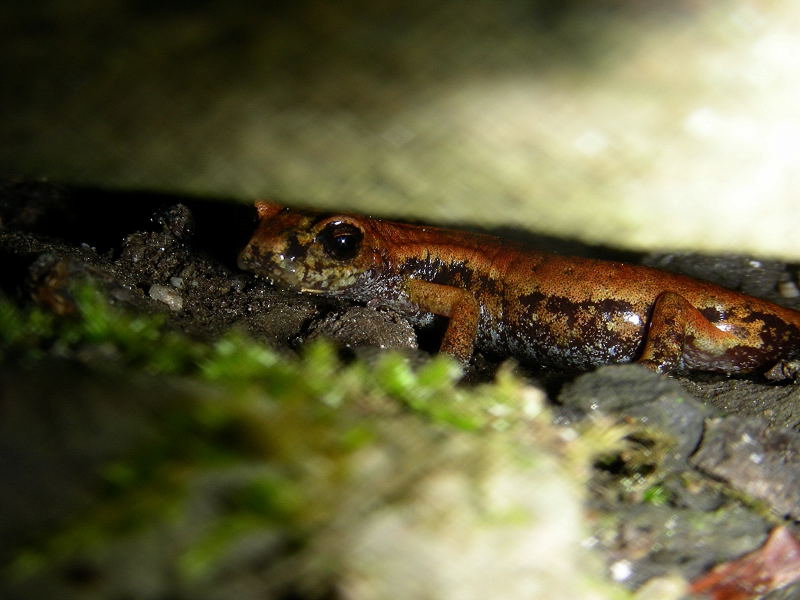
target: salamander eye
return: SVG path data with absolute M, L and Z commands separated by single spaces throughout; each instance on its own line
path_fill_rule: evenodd
M 357 227 L 351 224 L 336 221 L 329 224 L 318 234 L 317 238 L 322 244 L 327 254 L 337 260 L 348 260 L 353 258 L 357 255 L 362 243 L 363 237 L 363 232 Z

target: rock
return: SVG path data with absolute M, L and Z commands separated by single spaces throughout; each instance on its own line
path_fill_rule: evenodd
M 677 381 L 655 374 L 638 365 L 615 365 L 601 368 L 593 372 L 582 375 L 562 390 L 559 400 L 563 408 L 561 419 L 569 421 L 593 413 L 616 415 L 634 420 L 643 426 L 655 428 L 671 436 L 675 441 L 662 466 L 678 467 L 685 464 L 687 458 L 696 448 L 702 434 L 704 419 L 712 412 L 686 391 Z
M 148 295 L 155 300 L 162 302 L 168 306 L 171 311 L 180 312 L 183 307 L 183 299 L 178 290 L 171 286 L 157 284 L 153 284 L 149 290 Z
M 396 313 L 365 306 L 354 306 L 332 312 L 320 320 L 313 323 L 305 341 L 326 337 L 341 346 L 352 348 L 363 346 L 373 346 L 381 348 L 406 349 L 417 349 L 417 344 L 415 331 L 408 321 Z
M 741 417 L 709 420 L 702 443 L 692 459 L 692 463 L 704 471 L 725 481 L 734 488 L 752 497 L 766 502 L 779 516 L 797 519 L 800 515 L 800 433 L 785 428 L 769 428 L 762 419 Z
M 720 379 L 716 376 L 700 378 L 694 381 L 685 379 L 680 382 L 693 396 L 712 406 L 725 415 L 756 416 L 765 420 L 769 426 L 793 428 L 800 420 L 800 386 L 792 385 L 765 385 L 756 381 L 736 378 Z
M 633 588 L 652 578 L 674 573 L 676 569 L 675 556 L 681 556 L 679 568 L 682 575 L 688 579 L 693 578 L 715 565 L 737 557 L 760 546 L 766 538 L 769 525 L 766 520 L 742 507 L 728 507 L 712 512 L 689 510 L 679 510 L 665 506 L 643 505 L 634 506 L 617 515 L 616 536 L 609 546 L 610 568 L 617 581 Z

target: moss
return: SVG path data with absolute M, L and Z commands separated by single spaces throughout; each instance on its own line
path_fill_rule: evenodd
M 665 505 L 669 502 L 671 494 L 661 485 L 654 485 L 644 491 L 643 498 L 643 502 L 659 506 Z
M 113 307 L 94 287 L 75 289 L 78 311 L 71 317 L 58 317 L 0 299 L 0 352 L 5 359 L 29 366 L 50 355 L 118 376 L 122 385 L 134 372 L 190 390 L 189 401 L 172 399 L 166 385 L 157 403 L 156 436 L 123 457 L 100 465 L 96 505 L 49 534 L 18 550 L 7 571 L 18 582 L 39 580 L 81 556 L 102 564 L 121 554 L 137 565 L 157 550 L 136 550 L 137 539 L 169 540 L 166 562 L 177 578 L 164 586 L 177 585 L 188 597 L 203 597 L 207 587 L 247 570 L 247 556 L 254 551 L 260 558 L 259 582 L 268 587 L 308 597 L 323 594 L 326 585 L 357 585 L 352 577 L 380 581 L 379 572 L 360 571 L 374 556 L 359 545 L 386 539 L 381 528 L 410 519 L 402 551 L 376 548 L 384 569 L 404 571 L 395 561 L 418 562 L 417 544 L 434 544 L 460 555 L 467 539 L 477 560 L 496 543 L 527 566 L 531 527 L 540 527 L 543 546 L 551 544 L 556 530 L 569 541 L 555 541 L 580 553 L 579 489 L 563 475 L 584 477 L 589 450 L 565 449 L 563 435 L 551 427 L 541 392 L 525 386 L 509 369 L 501 369 L 495 383 L 472 387 L 458 385 L 462 370 L 448 357 L 435 357 L 415 370 L 399 355 L 387 354 L 369 366 L 360 360 L 342 364 L 332 346 L 321 342 L 308 345 L 298 357 L 286 357 L 234 330 L 211 343 L 201 343 L 173 330 L 161 316 L 130 314 Z M 554 569 L 535 563 L 535 568 L 560 582 Z M 524 577 L 532 576 L 527 568 L 513 567 Z M 509 568 L 508 561 L 497 560 L 497 569 Z M 436 587 L 436 578 L 427 578 L 423 585 Z M 260 586 L 254 597 L 269 593 Z M 570 564 L 560 553 L 559 565 Z M 454 555 L 446 564 L 460 564 Z
M 490 425 L 496 429 L 505 428 L 532 410 L 530 405 L 523 406 L 519 398 L 520 382 L 507 370 L 501 370 L 496 384 L 467 389 L 457 385 L 461 375 L 460 367 L 449 357 L 440 355 L 414 370 L 401 355 L 387 354 L 372 368 L 357 361 L 343 366 L 331 345 L 321 342 L 307 345 L 299 361 L 287 359 L 268 347 L 235 330 L 212 343 L 200 343 L 168 327 L 164 315 L 133 314 L 114 308 L 94 286 L 82 285 L 73 290 L 78 315 L 71 317 L 56 318 L 36 307 L 23 309 L 0 296 L 0 357 L 23 363 L 37 360 L 48 354 L 88 362 L 91 367 L 107 367 L 111 364 L 126 368 L 140 368 L 152 374 L 190 376 L 238 389 L 254 383 L 268 384 L 272 394 L 279 398 L 287 396 L 313 397 L 328 407 L 338 407 L 347 396 L 371 394 L 388 397 L 439 425 L 472 432 Z

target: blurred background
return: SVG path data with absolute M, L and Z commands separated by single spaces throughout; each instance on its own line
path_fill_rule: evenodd
M 0 43 L 5 71 L 0 91 L 0 174 L 119 189 L 166 191 L 245 200 L 266 196 L 297 204 L 340 208 L 443 223 L 521 226 L 537 232 L 634 249 L 660 248 L 750 252 L 799 258 L 797 195 L 800 121 L 800 7 L 791 0 L 736 0 L 722 3 L 693 0 L 454 0 L 424 1 L 163 2 L 152 0 L 54 0 L 4 3 Z

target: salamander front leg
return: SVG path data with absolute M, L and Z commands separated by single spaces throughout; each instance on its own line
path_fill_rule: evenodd
M 479 304 L 473 295 L 465 289 L 422 281 L 423 280 L 409 279 L 406 285 L 410 298 L 421 310 L 449 318 L 449 323 L 440 347 L 440 351 L 451 355 L 464 364 L 468 363 L 473 351 L 479 319 Z
M 644 349 L 638 362 L 653 370 L 663 373 L 683 368 L 730 372 L 748 370 L 750 365 L 737 363 L 736 348 L 743 350 L 737 355 L 740 361 L 743 354 L 751 355 L 759 349 L 748 346 L 744 339 L 732 332 L 719 329 L 696 308 L 680 295 L 673 292 L 664 292 L 658 296 L 655 302 Z

